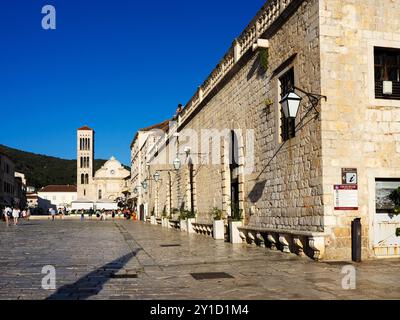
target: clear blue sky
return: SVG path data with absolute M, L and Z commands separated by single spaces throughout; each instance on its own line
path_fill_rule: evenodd
M 227 51 L 234 38 L 238 36 L 265 2 L 261 0 L 242 1 L 238 0 L 205 0 L 201 1 L 179 0 L 162 1 L 98 0 L 3 0 L 0 12 L 0 97 L 1 123 L 0 144 L 32 152 L 70 159 L 76 158 L 76 128 L 86 124 L 96 130 L 96 158 L 108 158 L 112 155 L 129 165 L 129 145 L 137 129 L 168 119 L 174 114 L 178 103 L 185 104 Z M 41 26 L 42 15 L 41 10 L 45 4 L 55 5 L 57 15 L 57 30 L 43 30 Z

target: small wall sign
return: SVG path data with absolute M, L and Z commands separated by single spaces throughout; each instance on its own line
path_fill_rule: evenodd
M 334 188 L 334 209 L 337 210 L 358 210 L 358 186 L 356 185 L 335 185 Z
M 342 168 L 342 184 L 347 185 L 356 185 L 358 184 L 358 180 L 357 169 L 355 168 Z

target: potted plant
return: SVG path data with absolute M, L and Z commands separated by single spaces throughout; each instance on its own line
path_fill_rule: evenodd
M 225 238 L 224 222 L 223 217 L 224 215 L 222 210 L 218 208 L 213 208 L 212 214 L 213 216 L 213 238 L 217 240 L 224 240 Z
M 183 210 L 183 208 L 180 212 L 180 225 L 181 231 L 186 231 L 190 233 L 193 233 L 194 231 L 192 225 L 195 221 L 196 213 L 189 210 Z
M 243 210 L 239 208 L 239 203 L 235 203 L 231 205 L 231 208 L 232 212 L 231 217 L 229 220 L 229 224 L 230 242 L 234 244 L 237 243 L 242 243 L 243 241 L 240 236 L 239 227 L 243 226 Z
M 166 210 L 166 209 L 164 206 L 162 213 L 162 227 L 168 227 L 169 221 Z
M 188 233 L 195 233 L 194 229 L 193 228 L 193 223 L 197 222 L 196 221 L 196 214 L 195 212 L 190 210 L 186 210 L 186 214 L 187 229 Z
M 185 210 L 180 210 L 179 217 L 180 223 L 180 227 L 181 231 L 187 231 L 187 220 L 186 222 L 187 216 L 186 218 L 187 211 Z
M 156 225 L 157 223 L 155 215 L 155 212 L 154 207 L 151 212 L 151 214 L 150 221 L 152 225 Z

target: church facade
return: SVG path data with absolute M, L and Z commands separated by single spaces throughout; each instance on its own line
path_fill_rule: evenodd
M 131 173 L 122 166 L 122 164 L 112 156 L 98 171 L 94 172 L 94 139 L 95 131 L 87 126 L 83 126 L 77 130 L 77 200 L 72 205 L 73 209 L 117 209 L 117 199 L 124 196 L 123 193 L 126 187 L 126 179 Z

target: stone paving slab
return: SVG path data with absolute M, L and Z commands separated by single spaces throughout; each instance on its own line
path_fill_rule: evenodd
M 355 265 L 349 262 L 329 263 L 319 263 L 306 258 L 249 245 L 234 245 L 202 236 L 131 221 L 112 221 L 34 220 L 16 227 L 0 224 L 0 299 L 139 299 L 197 299 L 201 300 L 214 299 L 390 299 L 400 299 L 400 259 L 374 260 Z M 342 267 L 350 264 L 356 268 L 357 286 L 355 290 L 342 290 Z M 53 265 L 56 270 L 56 290 L 44 290 L 41 286 L 44 265 Z M 225 272 L 234 277 L 229 279 L 196 280 L 190 273 Z M 123 275 L 136 276 L 124 278 Z M 173 244 L 180 246 L 164 246 Z

